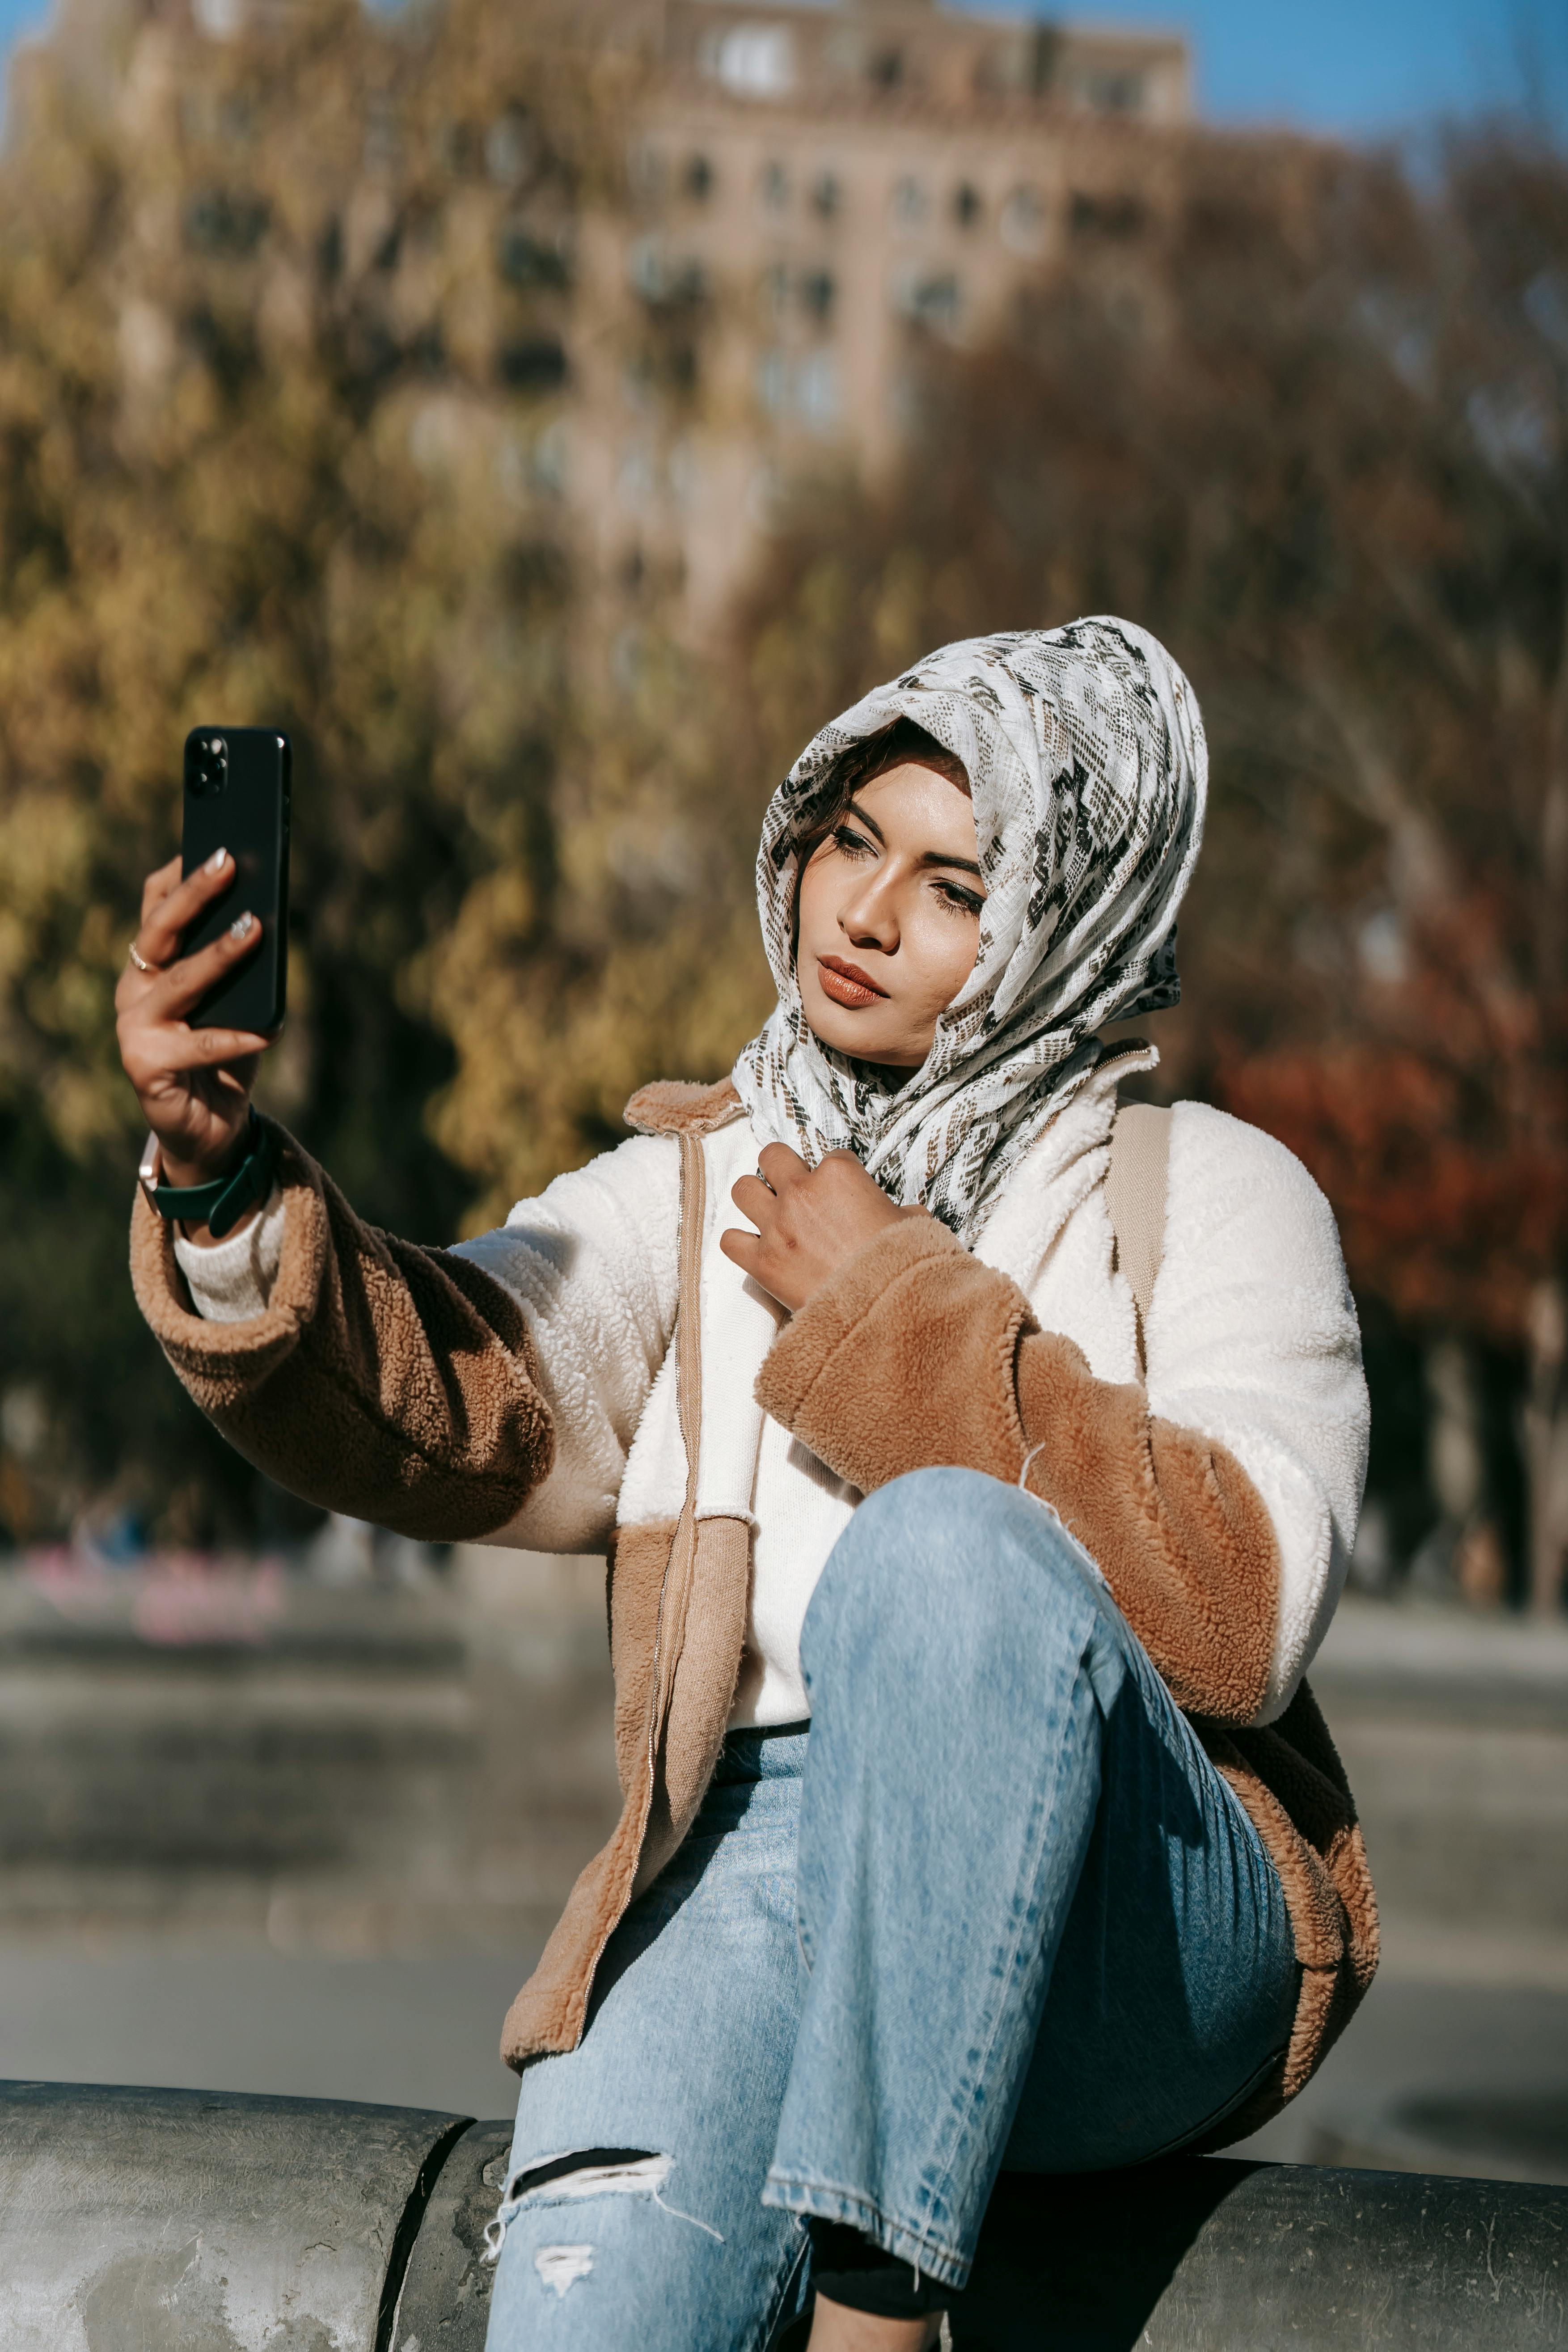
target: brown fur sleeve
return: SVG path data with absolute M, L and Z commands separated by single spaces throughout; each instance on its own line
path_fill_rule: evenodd
M 503 1289 L 466 1260 L 391 1237 L 360 1221 L 334 1185 L 293 1140 L 281 1133 L 279 1177 L 287 1202 L 281 1262 L 268 1309 L 242 1323 L 210 1322 L 195 1315 L 174 1252 L 172 1228 L 138 1192 L 132 1226 L 132 1273 L 138 1302 L 176 1374 L 202 1409 L 245 1457 L 303 1498 L 419 1538 L 458 1540 L 494 1532 L 510 1520 L 551 1467 L 554 1436 L 521 1310 Z
M 980 1264 L 936 1219 L 906 1219 L 867 1244 L 779 1334 L 758 1381 L 759 1401 L 841 1476 L 866 1492 L 917 1467 L 958 1464 L 1016 1483 L 1027 1449 L 1041 1444 L 1029 1480 L 1098 1562 L 1124 1613 L 1183 1708 L 1224 1724 L 1251 1722 L 1265 1695 L 1278 1612 L 1279 1560 L 1270 1519 L 1252 1484 L 1227 1451 L 1197 1433 L 1150 1416 L 1142 1390 L 1096 1380 L 1072 1341 L 1035 1328 L 1026 1297 L 1007 1277 Z

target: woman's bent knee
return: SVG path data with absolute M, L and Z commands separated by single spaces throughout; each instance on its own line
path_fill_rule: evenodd
M 983 1474 L 957 1467 L 934 1467 L 909 1474 L 867 1497 L 828 1558 L 803 1627 L 802 1656 L 809 1675 L 831 1652 L 909 1679 L 930 1668 L 949 1682 L 962 1657 L 982 1663 L 989 1651 L 1024 1638 L 1033 1646 L 1050 1640 L 1055 1628 L 1072 1640 L 1097 1607 L 1095 1572 L 1056 1519 L 1034 1497 Z
M 1095 1572 L 1055 1515 L 1023 1490 L 984 1474 L 960 1467 L 938 1466 L 908 1473 L 864 1499 L 831 1555 L 824 1574 L 847 1598 L 855 1593 L 869 1601 L 884 1587 L 901 1595 L 947 1600 L 987 1595 L 1007 1598 L 1033 1586 L 1037 1604 L 1041 1580 L 1078 1588 L 1096 1582 Z

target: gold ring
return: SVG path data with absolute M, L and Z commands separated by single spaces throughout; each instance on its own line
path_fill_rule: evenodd
M 142 957 L 133 940 L 128 950 L 130 960 L 136 969 L 147 975 L 155 976 L 161 968 L 150 963 Z

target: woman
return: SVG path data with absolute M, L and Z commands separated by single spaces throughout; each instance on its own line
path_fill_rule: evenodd
M 1243 2135 L 1300 2087 L 1371 1977 L 1376 1930 L 1354 1810 L 1301 1676 L 1342 1587 L 1364 1469 L 1366 1412 L 1355 1321 L 1327 1204 L 1279 1144 L 1199 1104 L 1172 1115 L 1160 1269 L 1140 1317 L 1106 1206 L 1117 1082 L 1156 1056 L 1100 1043 L 1104 1023 L 1175 1001 L 1174 918 L 1201 840 L 1207 754 L 1191 687 L 1142 630 L 1102 619 L 948 646 L 855 707 L 811 744 L 769 807 L 757 873 L 778 1007 L 723 1086 L 645 1087 L 626 1114 L 640 1133 L 467 1245 L 425 1250 L 367 1229 L 297 1145 L 268 1129 L 240 1164 L 258 1038 L 192 1032 L 182 1018 L 247 939 L 178 961 L 181 933 L 228 874 L 153 877 L 121 1002 L 122 1053 L 163 1150 L 163 1192 L 138 1202 L 132 1250 L 139 1298 L 176 1372 L 242 1452 L 306 1497 L 413 1534 L 586 1550 L 606 1546 L 623 1813 L 507 2018 L 502 2049 L 523 2077 L 509 2181 L 497 2220 L 492 2346 L 760 2347 L 808 2326 L 813 2352 L 926 2346 L 963 2294 L 997 2172 L 1100 2169 Z M 187 1224 L 225 1188 L 268 1197 L 226 1240 Z

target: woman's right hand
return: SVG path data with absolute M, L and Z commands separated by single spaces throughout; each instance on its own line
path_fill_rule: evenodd
M 180 957 L 180 940 L 208 904 L 232 884 L 235 862 L 226 851 L 219 851 L 184 882 L 178 856 L 146 878 L 135 950 L 148 971 L 129 961 L 116 991 L 117 1032 L 122 1064 L 161 1149 L 164 1181 L 177 1187 L 199 1185 L 224 1174 L 237 1160 L 259 1056 L 272 1040 L 258 1034 L 221 1028 L 190 1027 L 186 1016 L 221 978 L 257 950 L 261 924 L 253 912 L 241 913 L 216 941 L 190 957 Z

